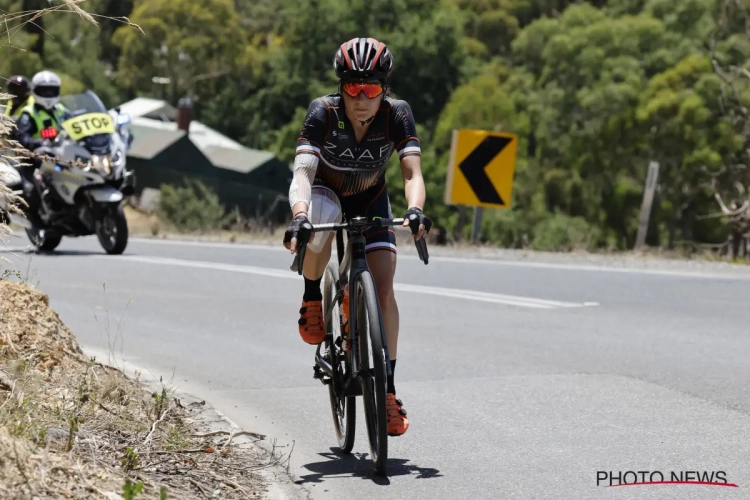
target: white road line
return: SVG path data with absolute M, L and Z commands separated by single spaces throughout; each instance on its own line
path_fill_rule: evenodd
M 616 267 L 603 265 L 554 263 L 507 260 L 488 258 L 438 256 L 431 256 L 431 262 L 442 263 L 472 264 L 561 270 L 566 271 L 581 271 L 662 276 L 697 278 L 705 279 L 750 280 L 750 274 L 744 272 L 735 274 L 706 271 L 707 272 L 680 270 L 676 270 Z M 289 252 L 279 245 L 250 244 L 242 243 L 218 243 L 194 241 L 168 240 L 163 240 L 143 238 L 130 238 L 135 242 L 160 245 L 190 246 L 212 248 L 259 250 L 277 252 Z M 418 260 L 418 256 L 399 254 L 399 260 Z
M 527 297 L 507 295 L 469 290 L 403 284 L 395 283 L 394 290 L 426 294 L 457 298 L 525 307 L 544 309 L 569 308 L 599 306 L 598 302 L 575 303 L 541 299 Z
M 663 276 L 711 279 L 746 280 L 750 280 L 750 273 L 745 272 L 734 274 L 714 272 L 707 272 L 676 270 L 663 270 L 657 269 L 613 267 L 583 264 L 568 264 L 488 259 L 455 257 L 435 257 L 433 261 L 466 264 L 475 264 L 548 269 L 571 271 L 586 271 Z M 399 256 L 399 258 L 418 259 L 418 256 Z
M 132 237 L 128 240 L 132 242 L 159 245 L 190 246 L 196 247 L 213 248 L 240 249 L 253 249 L 260 250 L 281 251 L 289 253 L 280 243 L 276 244 L 267 244 L 237 243 L 210 242 L 183 240 L 176 240 L 149 238 Z
M 577 308 L 583 307 L 598 306 L 598 302 L 575 303 L 477 291 L 396 283 L 393 290 L 415 293 L 494 303 L 527 308 L 542 309 Z M 149 264 L 166 265 L 260 275 L 278 278 L 301 280 L 301 276 L 291 271 L 213 262 L 188 260 L 160 257 L 122 255 L 116 258 L 105 256 L 96 256 L 92 258 L 105 259 L 111 262 L 116 262 L 124 260 Z

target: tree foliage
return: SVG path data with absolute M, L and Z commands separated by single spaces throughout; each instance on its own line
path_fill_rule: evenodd
M 419 126 L 428 196 L 426 209 L 450 238 L 468 235 L 457 208 L 442 203 L 452 131 L 460 127 L 513 132 L 520 138 L 511 210 L 485 212 L 483 239 L 506 246 L 552 249 L 633 247 L 648 163 L 659 161 L 660 177 L 648 243 L 676 247 L 682 242 L 721 243 L 737 228 L 730 217 L 705 218 L 718 210 L 717 197 L 749 191 L 748 162 L 750 79 L 750 33 L 746 32 L 748 0 L 346 0 L 127 0 L 92 0 L 88 9 L 104 16 L 127 16 L 144 31 L 106 17 L 95 28 L 74 17 L 49 19 L 14 34 L 14 43 L 28 52 L 4 52 L 0 72 L 28 74 L 47 66 L 65 74 L 66 90 L 90 86 L 111 106 L 140 94 L 175 101 L 190 91 L 197 98 L 197 118 L 252 148 L 269 149 L 291 163 L 303 115 L 313 97 L 337 91 L 331 60 L 339 44 L 355 36 L 371 36 L 387 42 L 395 57 L 396 69 L 391 82 L 394 95 L 409 101 Z M 395 212 L 406 209 L 398 160 L 393 158 L 387 172 Z M 4 9 L 31 7 L 35 0 L 0 0 Z M 169 86 L 154 85 L 154 76 L 169 77 Z

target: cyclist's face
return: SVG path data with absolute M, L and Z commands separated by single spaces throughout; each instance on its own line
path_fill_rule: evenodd
M 342 94 L 344 99 L 346 111 L 348 116 L 356 120 L 363 121 L 367 120 L 375 114 L 379 108 L 382 101 L 382 92 L 372 98 L 367 97 L 366 93 L 375 94 L 374 89 L 366 88 L 360 91 L 357 97 L 353 97 L 345 90 Z M 349 92 L 354 93 L 357 89 L 353 88 Z

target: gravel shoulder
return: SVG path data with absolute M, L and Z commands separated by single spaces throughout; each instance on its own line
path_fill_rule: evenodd
M 649 249 L 644 251 L 608 252 L 595 253 L 585 252 L 543 252 L 526 249 L 508 249 L 489 246 L 472 246 L 467 244 L 447 245 L 430 244 L 428 249 L 430 256 L 469 259 L 481 259 L 521 263 L 526 262 L 564 266 L 587 266 L 608 267 L 622 269 L 637 269 L 694 272 L 698 273 L 705 272 L 745 276 L 750 277 L 750 260 L 745 263 L 732 263 L 726 260 L 720 260 L 708 254 L 698 254 L 688 257 L 681 254 L 660 249 Z M 279 227 L 272 232 L 255 233 L 222 231 L 205 234 L 180 234 L 161 222 L 157 222 L 156 216 L 145 214 L 129 207 L 126 211 L 133 236 L 138 238 L 260 245 L 281 246 L 284 229 Z M 405 243 L 411 239 L 408 230 L 396 228 L 399 255 L 417 256 L 414 245 Z M 155 224 L 160 228 L 159 233 L 155 235 L 151 232 Z
M 24 498 L 102 498 L 110 499 L 219 498 L 231 499 L 264 498 L 278 499 L 296 498 L 297 494 L 288 485 L 289 450 L 276 451 L 270 443 L 272 438 L 238 428 L 209 404 L 174 390 L 167 381 L 142 379 L 139 370 L 119 362 L 114 351 L 95 356 L 81 349 L 72 333 L 49 306 L 48 296 L 24 284 L 2 279 L 0 283 L 0 497 L 5 499 Z

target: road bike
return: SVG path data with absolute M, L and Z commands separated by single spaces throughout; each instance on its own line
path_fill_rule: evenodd
M 322 281 L 323 295 L 323 311 L 326 334 L 322 343 L 318 345 L 315 355 L 314 377 L 328 386 L 332 415 L 339 446 L 344 453 L 350 453 L 354 445 L 356 416 L 355 398 L 362 395 L 371 456 L 377 475 L 385 475 L 387 467 L 387 427 L 386 394 L 387 376 L 392 374 L 380 306 L 373 279 L 365 259 L 365 230 L 404 224 L 405 218 L 368 220 L 364 217 L 353 217 L 343 222 L 314 225 L 305 222 L 299 231 L 297 257 L 292 266 L 301 276 L 307 243 L 311 233 L 336 231 L 337 267 L 332 261 L 327 264 Z M 415 242 L 420 258 L 426 265 L 429 259 L 425 239 L 421 238 Z M 349 290 L 348 331 L 344 333 L 343 301 L 345 290 Z M 413 214 L 408 222 L 413 235 L 417 233 L 419 222 Z M 343 234 L 345 230 L 348 236 L 345 249 Z

